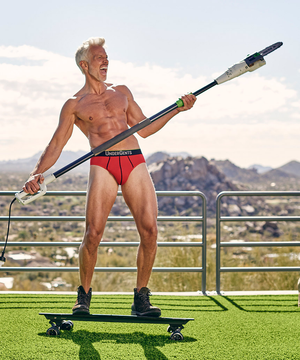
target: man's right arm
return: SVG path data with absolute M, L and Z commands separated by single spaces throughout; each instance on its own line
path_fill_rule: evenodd
M 45 149 L 37 163 L 34 169 L 31 173 L 29 178 L 26 182 L 23 187 L 23 191 L 27 193 L 33 194 L 37 192 L 40 188 L 38 183 L 42 183 L 44 180 L 43 173 L 53 166 L 59 157 L 64 147 L 68 141 L 72 134 L 75 121 L 75 116 L 74 112 L 75 104 L 75 100 L 69 99 L 62 108 L 61 112 L 58 126 L 51 140 Z

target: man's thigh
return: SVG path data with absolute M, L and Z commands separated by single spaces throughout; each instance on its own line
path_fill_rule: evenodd
M 115 201 L 117 194 L 118 189 L 118 185 L 115 180 L 113 176 L 106 170 L 98 166 L 93 165 L 90 170 L 87 194 L 86 207 L 86 221 L 87 225 L 92 225 L 96 228 L 103 228 L 105 225 L 108 216 Z
M 142 225 L 151 226 L 156 223 L 157 217 L 157 201 L 154 186 L 145 163 L 142 163 L 135 168 L 131 173 L 126 183 L 122 187 L 122 191 L 124 199 L 125 200 L 135 219 L 137 226 Z

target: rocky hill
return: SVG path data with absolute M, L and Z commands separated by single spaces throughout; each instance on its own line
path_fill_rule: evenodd
M 150 164 L 149 168 L 156 190 L 165 191 L 194 190 L 198 190 L 202 192 L 206 195 L 208 208 L 210 212 L 214 212 L 216 196 L 219 192 L 227 190 L 238 190 L 239 188 L 222 173 L 214 164 L 203 157 L 189 157 L 185 158 L 179 157 L 170 157 L 159 162 Z M 201 203 L 199 200 L 198 202 L 192 197 L 181 197 L 177 198 L 167 197 L 158 197 L 159 210 L 171 215 L 177 213 L 182 215 L 186 214 L 193 215 L 199 214 Z
M 270 170 L 263 173 L 259 174 L 256 169 L 246 169 L 240 168 L 229 161 L 219 161 L 213 160 L 209 161 L 203 157 L 188 157 L 186 158 L 169 156 L 160 161 L 150 164 L 149 168 L 156 190 L 168 191 L 191 190 L 198 190 L 204 193 L 207 199 L 208 217 L 215 217 L 215 204 L 217 195 L 222 191 L 247 190 L 299 190 L 300 178 L 284 171 L 279 168 Z M 271 205 L 266 203 L 264 198 L 260 197 L 223 197 L 221 204 L 221 211 L 223 216 L 230 215 L 234 216 L 247 215 L 268 214 L 272 212 L 277 213 L 281 211 L 288 213 L 294 213 L 294 208 L 290 205 L 286 208 L 280 208 L 273 209 Z M 180 197 L 176 198 L 166 197 L 158 197 L 159 210 L 167 214 L 194 215 L 201 213 L 201 201 L 196 201 L 191 197 Z

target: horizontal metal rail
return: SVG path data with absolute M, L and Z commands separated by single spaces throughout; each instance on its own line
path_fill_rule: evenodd
M 159 196 L 169 196 L 173 197 L 182 196 L 201 196 L 199 197 L 205 196 L 204 194 L 199 191 L 156 191 L 156 195 Z M 47 191 L 47 192 L 44 196 L 48 197 L 49 196 L 61 196 L 65 197 L 66 196 L 86 196 L 86 191 Z M 15 196 L 16 192 L 17 191 L 0 191 L 0 196 Z M 118 190 L 117 195 L 118 196 L 122 196 L 122 192 Z
M 202 216 L 157 216 L 157 222 L 202 222 L 202 242 L 196 241 L 192 241 L 188 242 L 184 241 L 158 242 L 158 247 L 197 247 L 202 249 L 202 267 L 153 267 L 152 272 L 202 272 L 202 293 L 206 292 L 206 201 L 205 195 L 199 191 L 156 191 L 156 196 L 168 196 L 175 197 L 179 196 L 200 197 L 202 201 Z M 85 216 L 11 216 L 11 221 L 36 221 L 40 222 L 45 221 L 52 221 L 56 222 L 67 221 L 72 221 L 81 222 L 85 221 Z M 79 267 L 59 267 L 30 267 L 0 267 L 0 272 L 18 272 L 22 271 L 31 272 L 79 272 Z M 42 246 L 76 247 L 80 246 L 81 242 L 32 242 L 21 241 L 17 242 L 8 242 L 7 246 L 33 246 L 37 247 Z M 137 272 L 137 267 L 95 267 L 95 272 Z M 44 196 L 86 196 L 86 191 L 48 191 Z M 109 242 L 105 241 L 100 243 L 100 247 L 138 247 L 140 242 Z M 112 222 L 117 221 L 125 221 L 134 222 L 133 216 L 109 216 L 107 220 Z M 14 196 L 16 191 L 0 191 L 0 196 Z M 9 220 L 8 216 L 0 216 L 0 221 L 5 222 Z M 122 197 L 122 192 L 118 191 L 117 195 Z M 4 242 L 0 242 L 0 245 L 4 245 Z
M 19 271 L 26 272 L 78 272 L 80 267 L 7 267 L 4 272 L 21 272 Z M 203 272 L 201 267 L 155 267 L 151 270 L 154 272 Z M 134 267 L 95 267 L 94 271 L 97 272 L 136 272 L 138 268 Z
M 300 221 L 300 216 L 221 216 L 221 199 L 224 197 L 233 197 L 248 196 L 257 197 L 268 196 L 283 197 L 281 196 L 290 197 L 300 197 L 300 191 L 225 191 L 218 194 L 216 201 L 216 290 L 219 295 L 221 291 L 221 272 L 265 272 L 296 271 L 300 271 L 300 267 L 221 267 L 221 248 L 224 247 L 300 247 L 300 242 L 295 241 L 279 242 L 281 241 L 267 242 L 233 242 L 221 242 L 221 222 L 241 222 L 250 221 L 254 222 L 263 221 L 274 221 L 291 222 Z
M 300 191 L 223 191 L 217 195 L 217 199 L 220 199 L 225 196 L 256 196 L 260 197 L 265 196 L 291 196 L 289 197 L 297 196 L 295 197 L 300 196 Z
M 295 272 L 300 271 L 300 267 L 223 267 L 221 271 L 224 272 L 283 272 L 288 271 L 292 272 L 297 271 Z
M 281 242 L 277 241 L 271 242 L 248 242 L 244 241 L 246 242 L 221 242 L 221 246 L 224 247 L 287 247 L 300 246 L 300 242 L 294 241 Z
M 19 242 L 9 242 L 6 246 L 24 246 L 22 247 L 30 246 L 41 247 L 45 246 L 68 247 L 73 247 L 80 246 L 82 242 L 26 242 L 21 241 Z M 158 247 L 202 247 L 204 243 L 200 242 L 187 242 L 180 241 L 176 242 L 157 242 Z M 99 246 L 104 247 L 138 247 L 140 243 L 138 242 L 112 242 L 102 241 Z M 1 247 L 6 242 L 0 242 Z
M 262 221 L 298 221 L 300 220 L 300 216 L 222 216 L 220 219 L 221 222 L 236 221 L 242 222 L 243 221 L 251 221 L 255 222 Z
M 68 221 L 81 222 L 85 222 L 85 216 L 11 216 L 11 221 L 50 221 L 63 222 Z M 186 221 L 194 222 L 203 221 L 203 216 L 158 216 L 156 221 L 163 222 L 167 222 L 171 221 L 178 222 Z M 134 222 L 134 218 L 131 216 L 109 216 L 107 221 L 127 221 Z M 8 216 L 0 216 L 0 221 L 4 221 L 4 222 L 8 221 Z

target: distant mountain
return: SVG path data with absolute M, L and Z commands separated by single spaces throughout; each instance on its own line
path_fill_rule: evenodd
M 169 156 L 169 154 L 165 152 L 157 152 L 147 156 L 146 157 L 146 161 L 148 166 L 154 163 L 157 163 L 166 160 Z
M 300 177 L 300 162 L 294 160 L 278 168 L 277 169 L 293 175 Z
M 269 170 L 267 171 L 259 172 L 257 168 L 266 168 L 259 165 L 255 165 L 255 169 L 254 167 L 246 169 L 237 166 L 228 160 L 211 160 L 211 162 L 231 180 L 234 181 L 246 184 L 255 184 L 267 182 L 284 182 L 293 178 L 300 178 L 300 163 L 296 161 L 291 162 L 278 168 Z
M 214 159 L 210 161 L 213 164 L 221 171 L 225 174 L 228 179 L 236 181 L 242 183 L 247 183 L 258 182 L 260 178 L 260 173 L 259 175 L 256 169 L 249 169 L 241 168 L 237 166 L 228 160 L 214 160 Z
M 273 169 L 262 174 L 261 175 L 261 179 L 273 181 L 280 180 L 289 179 L 291 178 L 291 174 L 287 173 L 288 172 L 283 171 L 278 168 L 279 169 Z
M 40 151 L 41 152 L 37 153 L 31 157 L 27 158 L 12 160 L 4 161 L 0 161 L 0 172 L 27 172 L 25 173 L 31 172 L 39 158 L 42 152 Z
M 263 166 L 258 164 L 254 164 L 250 166 L 247 169 L 251 170 L 254 169 L 258 172 L 256 173 L 262 174 L 273 169 L 272 167 L 268 166 Z
M 168 154 L 172 157 L 181 157 L 185 159 L 185 158 L 190 157 L 192 156 L 189 153 L 185 152 L 171 152 Z
M 0 161 L 0 173 L 10 173 L 14 172 L 25 173 L 30 173 L 35 166 L 42 152 L 39 152 L 28 158 L 14 160 L 4 161 Z M 85 154 L 87 153 L 83 151 L 63 151 L 60 157 L 55 165 L 48 171 L 54 172 L 70 163 L 74 161 Z M 75 172 L 87 173 L 89 168 L 89 163 L 87 160 L 86 162 L 73 169 L 72 171 Z
M 169 157 L 180 157 L 184 159 L 191 156 L 189 153 L 185 152 L 172 152 L 168 153 L 159 151 L 161 152 L 156 152 L 149 155 L 145 156 L 146 161 L 148 166 L 154 163 L 160 162 L 165 160 Z

